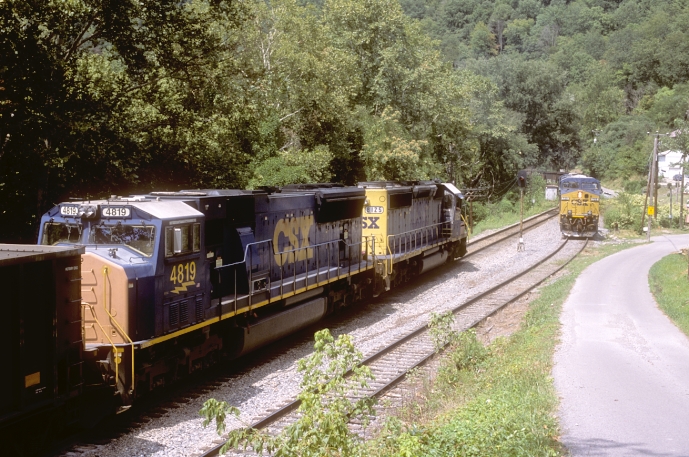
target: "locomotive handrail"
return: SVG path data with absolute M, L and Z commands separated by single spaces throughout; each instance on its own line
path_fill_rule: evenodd
M 292 255 L 294 264 L 300 261 L 305 262 L 305 271 L 304 286 L 305 290 L 320 287 L 321 283 L 319 279 L 320 274 L 320 255 L 316 254 L 316 283 L 309 287 L 309 257 L 297 261 L 297 252 L 308 250 L 319 252 L 321 247 L 326 246 L 326 257 L 330 260 L 330 250 L 332 245 L 342 243 L 348 250 L 351 259 L 351 248 L 359 246 L 366 248 L 362 253 L 366 257 L 365 264 L 370 265 L 367 257 L 369 243 L 372 247 L 372 257 L 371 264 L 375 265 L 376 260 L 375 249 L 375 236 L 362 236 L 363 240 L 357 243 L 349 243 L 345 240 L 338 239 L 277 252 L 272 239 L 265 240 L 248 243 L 244 249 L 244 256 L 242 260 L 228 264 L 214 267 L 216 271 L 229 267 L 236 267 L 240 265 L 249 265 L 248 283 L 249 287 L 248 298 L 248 307 L 250 312 L 253 304 L 253 252 L 251 248 L 266 244 L 272 247 L 269 252 L 274 256 L 280 255 L 280 291 L 276 297 L 269 296 L 267 301 L 279 300 L 285 297 L 284 284 L 284 255 Z M 234 268 L 234 313 L 237 314 L 238 291 L 237 286 L 237 268 Z M 292 290 L 286 293 L 297 294 L 297 269 L 295 264 Z M 337 277 L 341 277 L 340 254 L 341 250 L 337 249 Z M 330 282 L 332 269 L 328 268 L 326 272 L 327 276 L 326 282 Z M 350 261 L 347 271 L 351 274 L 352 266 Z M 257 255 L 266 255 L 265 250 Z M 223 294 L 221 291 L 219 299 L 221 302 Z
M 409 247 L 409 251 L 417 249 L 420 243 L 423 243 L 425 234 L 425 239 L 426 243 L 429 243 L 429 232 L 434 235 L 436 240 L 440 240 L 440 228 L 447 223 L 446 222 L 442 222 L 400 233 L 387 235 L 388 247 L 392 244 L 395 247 L 399 247 L 399 253 L 407 252 L 407 244 L 413 244 L 413 247 Z M 417 244 L 417 235 L 421 235 L 421 239 Z M 396 253 L 397 249 L 392 249 L 392 253 Z M 403 248 L 402 239 L 404 242 L 404 251 Z M 398 242 L 394 241 L 396 237 Z
M 466 219 L 464 215 L 460 213 L 460 216 L 464 223 L 466 228 L 467 228 L 467 241 L 471 235 L 471 228 Z
M 117 347 L 102 326 L 97 317 L 94 309 L 93 305 L 82 301 L 82 306 L 85 306 L 89 308 L 91 312 L 93 318 L 100 328 L 102 333 L 106 338 L 112 347 L 113 349 L 113 360 L 115 363 L 115 379 L 117 384 L 118 375 L 119 373 L 118 368 L 119 363 L 115 359 L 118 353 L 117 351 Z
M 402 248 L 402 238 L 400 238 L 399 247 L 399 254 L 403 254 L 417 249 L 418 245 L 416 241 L 417 235 L 421 234 L 421 239 L 420 243 L 423 243 L 424 234 L 426 239 L 426 244 L 430 243 L 429 242 L 428 230 L 434 231 L 435 236 L 435 240 L 440 240 L 440 233 L 439 228 L 447 223 L 445 222 L 440 222 L 438 223 L 410 230 L 396 234 L 387 235 L 387 242 L 386 249 L 388 253 L 388 259 L 386 259 L 385 264 L 386 274 L 392 272 L 393 266 L 393 258 L 397 251 L 394 239 L 397 237 L 404 237 L 404 251 Z M 407 244 L 411 244 L 412 238 L 414 246 L 407 251 Z M 389 264 L 389 272 L 388 269 L 388 262 Z
M 346 247 L 351 247 L 359 245 L 364 245 L 365 241 L 349 244 L 345 240 L 340 239 L 336 240 L 333 240 L 311 245 L 283 251 L 276 251 L 274 245 L 272 251 L 273 255 L 294 253 L 306 249 L 313 249 L 314 247 L 318 247 L 336 243 L 345 243 Z M 219 267 L 215 267 L 215 269 L 220 269 L 241 264 L 246 263 L 248 251 L 250 247 L 265 244 L 272 244 L 274 240 L 267 240 L 252 242 L 247 244 L 244 250 L 244 257 L 242 260 L 232 263 L 223 265 Z M 374 237 L 373 236 L 361 236 L 366 239 Z
M 104 309 L 112 321 L 120 332 L 129 342 L 131 346 L 132 356 L 131 394 L 133 394 L 135 390 L 135 350 L 133 341 L 124 330 L 120 325 L 112 314 L 108 311 L 107 306 L 107 289 L 108 267 L 104 265 L 103 270 L 103 303 Z M 116 360 L 116 383 L 117 381 L 117 367 L 118 363 Z

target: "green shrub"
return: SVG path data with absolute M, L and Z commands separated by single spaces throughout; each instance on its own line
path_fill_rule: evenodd
M 634 195 L 623 192 L 616 199 L 606 201 L 603 208 L 605 225 L 608 228 L 612 228 L 616 222 L 620 229 L 640 230 L 641 224 L 641 218 L 644 206 L 644 196 L 640 195 Z
M 221 450 L 221 454 L 232 448 L 237 449 L 251 447 L 260 456 L 264 451 L 275 457 L 288 457 L 292 456 L 309 457 L 343 456 L 356 457 L 364 455 L 363 438 L 348 428 L 350 420 L 359 420 L 364 423 L 374 414 L 373 399 L 364 396 L 358 399 L 352 393 L 358 389 L 364 389 L 373 377 L 369 367 L 360 365 L 363 358 L 361 352 L 356 349 L 349 335 L 341 335 L 335 340 L 329 330 L 325 329 L 315 333 L 314 353 L 298 362 L 298 369 L 303 375 L 300 394 L 299 419 L 274 436 L 264 431 L 250 428 L 231 431 Z M 225 402 L 209 399 L 200 412 L 204 419 L 204 427 L 215 421 L 218 434 L 224 433 L 226 415 L 239 415 L 239 411 Z
M 623 184 L 625 192 L 631 194 L 639 194 L 644 192 L 647 186 L 647 182 L 644 180 L 628 180 Z

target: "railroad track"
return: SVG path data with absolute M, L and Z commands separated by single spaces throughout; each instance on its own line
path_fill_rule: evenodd
M 451 311 L 455 316 L 455 327 L 459 332 L 472 328 L 504 307 L 517 300 L 563 268 L 587 246 L 589 240 L 571 240 L 567 239 L 560 244 L 558 248 L 527 269 L 458 305 Z M 374 380 L 368 389 L 358 391 L 356 395 L 352 394 L 352 399 L 356 400 L 363 395 L 377 399 L 395 387 L 406 378 L 408 372 L 425 364 L 437 354 L 429 334 L 427 325 L 423 325 L 362 361 L 362 365 L 368 365 L 374 375 Z M 294 400 L 252 424 L 251 428 L 265 430 L 269 433 L 276 433 L 297 420 L 300 401 Z M 218 456 L 222 443 L 200 454 L 200 457 L 211 457 Z M 227 455 L 248 455 L 240 450 L 232 450 Z M 249 451 L 249 455 L 256 455 Z
M 469 251 L 464 258 L 469 257 L 490 247 L 497 243 L 519 234 L 520 223 L 516 223 L 474 240 L 469 241 L 467 245 Z M 527 231 L 537 227 L 553 218 L 558 216 L 559 212 L 557 207 L 551 209 L 528 218 L 523 221 L 523 231 Z

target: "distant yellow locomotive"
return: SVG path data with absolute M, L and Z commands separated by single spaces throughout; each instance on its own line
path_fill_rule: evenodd
M 584 237 L 593 237 L 598 231 L 598 224 L 600 212 L 600 201 L 602 190 L 600 183 L 597 179 L 583 175 L 575 174 L 570 174 L 561 176 L 559 185 L 560 199 L 560 228 L 563 236 Z

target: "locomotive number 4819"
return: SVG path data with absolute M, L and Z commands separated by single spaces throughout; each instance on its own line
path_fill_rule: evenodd
M 186 263 L 181 263 L 172 268 L 170 280 L 173 284 L 182 283 L 195 280 L 196 272 L 196 262 L 188 262 Z

